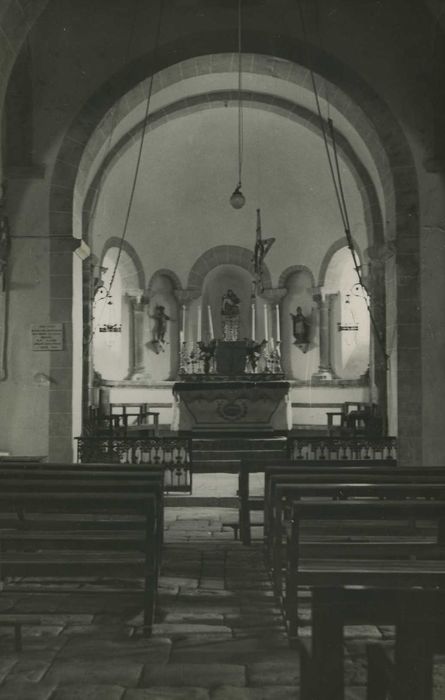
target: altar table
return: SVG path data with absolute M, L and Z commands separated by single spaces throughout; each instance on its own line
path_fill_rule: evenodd
M 288 382 L 270 380 L 266 381 L 238 380 L 214 381 L 183 381 L 175 383 L 173 390 L 175 406 L 172 429 L 183 431 L 254 431 L 286 431 L 292 429 L 292 414 Z

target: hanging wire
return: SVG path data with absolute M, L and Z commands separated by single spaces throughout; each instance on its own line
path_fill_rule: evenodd
M 131 49 L 134 44 L 134 40 L 138 14 L 138 6 L 141 0 L 134 0 L 132 17 L 129 31 L 124 53 L 124 65 L 128 64 Z M 90 345 L 94 337 L 94 332 L 95 320 L 99 323 L 103 316 L 105 309 L 105 304 L 102 305 L 98 318 L 94 315 L 97 311 L 97 303 L 108 297 L 112 302 L 111 294 L 107 291 L 105 286 L 102 286 L 105 295 L 102 299 L 97 299 L 98 288 L 95 292 L 93 300 L 93 314 L 90 324 L 91 328 L 86 342 Z M 111 152 L 113 138 L 117 123 L 117 116 L 121 101 L 120 99 L 114 103 L 110 111 L 111 117 L 110 131 L 106 142 L 105 153 L 103 159 L 105 164 Z M 94 224 L 97 214 L 99 201 L 103 183 L 106 175 L 106 168 L 102 168 L 99 182 L 95 190 L 94 198 L 92 204 L 92 212 L 90 218 L 89 225 L 90 231 Z
M 112 288 L 121 256 L 125 239 L 127 234 L 130 217 L 134 200 L 140 167 L 142 159 L 143 150 L 148 123 L 153 87 L 158 52 L 164 5 L 164 0 L 159 0 L 159 6 L 158 19 L 156 29 L 153 56 L 153 69 L 149 81 L 146 105 L 142 126 L 141 136 L 133 179 L 132 182 L 128 204 L 125 217 L 124 225 L 118 249 L 118 253 L 108 289 L 109 294 Z
M 333 157 L 329 147 L 328 136 L 324 118 L 322 114 L 318 90 L 308 50 L 308 35 L 301 0 L 296 0 L 302 29 L 306 61 L 310 74 L 313 91 L 323 139 L 333 186 L 348 245 L 360 285 L 364 290 L 367 308 L 374 333 L 385 361 L 386 369 L 389 370 L 389 356 L 386 351 L 385 344 L 370 305 L 368 292 L 364 283 L 360 265 L 354 245 L 351 232 L 347 205 L 344 193 L 336 145 L 335 132 L 332 119 L 328 118 L 328 125 L 333 151 Z
M 243 112 L 242 89 L 242 0 L 238 0 L 238 179 L 239 185 L 241 188 L 242 176 L 243 152 Z

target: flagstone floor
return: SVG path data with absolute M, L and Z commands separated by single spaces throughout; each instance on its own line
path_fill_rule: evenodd
M 93 579 L 73 582 L 68 593 L 60 583 L 54 582 L 52 593 L 41 594 L 40 582 L 15 583 L 14 594 L 4 591 L 0 596 L 0 610 L 39 614 L 44 621 L 42 626 L 24 628 L 24 650 L 19 655 L 13 652 L 12 630 L 0 627 L 0 700 L 297 700 L 299 683 L 298 653 L 288 648 L 283 623 L 263 563 L 260 541 L 247 549 L 233 539 L 233 530 L 224 523 L 236 520 L 236 511 L 218 508 L 183 508 L 166 508 L 165 551 L 160 585 L 159 616 L 152 639 L 144 639 L 140 633 L 141 618 L 138 597 L 125 591 L 125 584 L 120 581 L 120 592 Z M 345 644 L 347 655 L 345 669 L 349 700 L 364 699 L 366 672 L 363 655 L 368 639 L 391 638 L 391 628 L 356 627 L 346 629 Z M 435 700 L 445 700 L 445 673 L 438 666 Z M 309 621 L 303 632 L 310 635 Z

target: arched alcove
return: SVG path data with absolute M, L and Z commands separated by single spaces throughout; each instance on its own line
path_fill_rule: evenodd
M 304 381 L 309 381 L 317 369 L 319 362 L 319 352 L 317 336 L 317 318 L 315 312 L 313 297 L 313 276 L 309 269 L 293 267 L 281 278 L 287 291 L 281 303 L 282 329 L 282 359 L 284 372 L 288 378 Z M 293 335 L 293 318 L 299 307 L 307 323 L 307 342 L 299 342 Z
M 222 298 L 230 288 L 240 300 L 240 339 L 251 338 L 252 326 L 251 307 L 252 275 L 242 267 L 229 264 L 223 264 L 212 269 L 206 276 L 203 282 L 202 300 L 203 318 L 203 337 L 206 341 L 210 335 L 209 320 L 209 310 L 212 317 L 215 338 L 223 338 L 221 309 Z M 260 321 L 258 313 L 258 322 Z
M 370 321 L 366 293 L 360 285 L 357 273 L 354 266 L 350 250 L 345 245 L 336 251 L 329 260 L 324 277 L 324 289 L 328 299 L 330 322 L 330 361 L 334 375 L 342 379 L 359 379 L 368 373 L 370 360 Z

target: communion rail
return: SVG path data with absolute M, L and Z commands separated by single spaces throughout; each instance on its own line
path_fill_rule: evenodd
M 308 460 L 306 461 L 325 460 L 335 461 L 342 460 L 360 460 L 385 461 L 392 460 L 397 461 L 397 441 L 396 437 L 362 438 L 347 437 L 343 438 L 333 437 L 312 437 L 288 436 L 288 458 L 292 461 Z
M 191 493 L 192 487 L 192 453 L 191 440 L 187 438 L 178 438 L 150 437 L 144 438 L 107 436 L 86 436 L 77 438 L 77 462 L 82 463 L 100 463 L 143 464 L 158 465 L 164 469 L 164 490 L 169 493 L 176 492 Z

